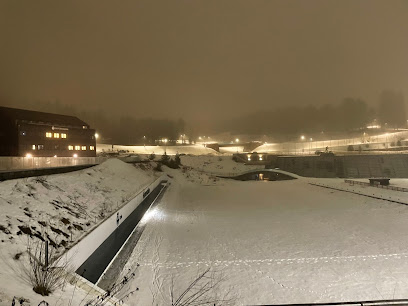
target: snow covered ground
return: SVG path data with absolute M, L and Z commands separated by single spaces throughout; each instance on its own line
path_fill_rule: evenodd
M 211 279 L 220 283 L 209 295 L 217 294 L 217 299 L 226 299 L 230 305 L 323 302 L 408 298 L 408 206 L 368 197 L 364 194 L 408 203 L 408 195 L 402 192 L 349 184 L 342 179 L 299 178 L 295 180 L 270 182 L 254 181 L 244 182 L 217 178 L 216 175 L 238 174 L 261 166 L 249 166 L 233 162 L 230 156 L 188 156 L 181 156 L 182 168 L 178 170 L 162 167 L 172 178 L 169 187 L 156 207 L 148 212 L 142 220 L 146 227 L 129 261 L 124 268 L 122 276 L 133 270 L 136 274 L 117 297 L 122 299 L 127 293 L 140 288 L 125 302 L 129 305 L 169 305 L 173 282 L 175 298 L 202 272 L 209 268 Z M 0 182 L 0 195 L 0 262 L 4 268 L 0 270 L 0 305 L 10 305 L 13 296 L 28 298 L 33 306 L 45 299 L 52 305 L 68 305 L 72 298 L 72 305 L 80 305 L 87 292 L 69 285 L 46 298 L 36 295 L 29 285 L 21 281 L 18 265 L 27 256 L 23 253 L 18 261 L 14 257 L 25 250 L 28 237 L 23 231 L 51 238 L 63 251 L 65 243 L 76 240 L 100 223 L 107 214 L 152 181 L 156 176 L 151 169 L 154 163 L 141 165 L 145 171 L 115 159 L 95 167 L 67 174 Z M 391 183 L 406 188 L 408 180 L 392 178 Z M 332 188 L 327 188 L 311 185 L 312 183 Z M 363 195 L 345 192 L 352 191 Z
M 22 281 L 20 265 L 27 259 L 26 249 L 29 237 L 35 237 L 31 240 L 48 239 L 50 243 L 56 245 L 60 253 L 98 225 L 117 208 L 122 206 L 131 198 L 155 179 L 154 171 L 144 171 L 134 166 L 115 159 L 111 159 L 97 166 L 70 173 L 5 181 L 0 183 L 0 264 L 3 268 L 0 272 L 0 305 L 11 305 L 12 296 L 28 298 L 32 305 L 37 305 L 44 298 L 34 293 L 30 285 Z M 68 301 L 74 296 L 73 305 L 78 305 L 86 294 L 78 288 L 73 296 L 73 287 L 68 285 L 64 292 L 59 290 L 49 297 L 45 298 L 51 305 L 68 305 Z M 16 254 L 19 259 L 15 259 Z
M 181 156 L 181 162 L 183 166 L 191 168 L 199 172 L 203 172 L 217 175 L 222 175 L 239 174 L 249 170 L 256 169 L 261 169 L 265 167 L 262 165 L 246 165 L 242 163 L 238 163 L 232 160 L 231 156 Z
M 212 149 L 208 148 L 203 145 L 197 145 L 163 146 L 132 146 L 114 145 L 113 151 L 118 151 L 122 150 L 130 153 L 143 154 L 153 154 L 163 155 L 166 151 L 167 155 L 185 154 L 203 155 L 208 154 L 218 155 L 219 153 Z M 112 151 L 112 145 L 106 144 L 97 144 L 97 153 L 106 152 Z
M 217 291 L 219 297 L 229 299 L 233 305 L 284 303 L 326 302 L 402 298 L 408 298 L 408 206 L 336 190 L 314 186 L 308 183 L 319 183 L 342 189 L 357 188 L 370 194 L 398 197 L 408 202 L 408 198 L 405 193 L 369 187 L 350 186 L 341 179 L 315 179 L 301 178 L 296 180 L 271 182 L 239 181 L 219 179 L 210 180 L 206 174 L 192 170 L 183 171 L 166 169 L 174 178 L 160 203 L 143 220 L 147 226 L 125 269 L 136 270 L 136 277 L 129 286 L 141 288 L 128 305 L 149 305 L 154 301 L 158 305 L 170 304 L 170 289 L 173 282 L 175 296 L 181 293 L 199 273 L 209 267 L 215 272 L 214 279 L 224 276 Z M 183 159 L 183 163 L 194 164 L 194 160 Z M 401 180 L 400 184 L 407 184 Z

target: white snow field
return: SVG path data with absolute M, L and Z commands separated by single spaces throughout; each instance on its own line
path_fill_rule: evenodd
M 97 144 L 97 153 L 106 152 L 118 151 L 122 150 L 130 153 L 141 154 L 153 154 L 161 155 L 165 153 L 165 151 L 167 155 L 174 155 L 183 153 L 188 154 L 200 155 L 209 154 L 218 155 L 218 152 L 210 148 L 208 148 L 203 145 L 190 145 L 168 146 L 136 146 L 114 145 L 113 150 L 112 149 L 112 145 L 106 144 Z
M 235 174 L 239 174 L 249 170 L 256 169 L 261 169 L 265 167 L 264 165 L 246 165 L 242 163 L 238 163 L 232 160 L 231 156 L 210 156 L 181 156 L 181 162 L 183 166 L 193 169 L 198 172 L 202 172 L 210 174 L 229 175 Z M 192 175 L 195 172 L 191 172 Z
M 22 305 L 38 305 L 43 299 L 52 305 L 82 305 L 99 292 L 94 292 L 88 295 L 86 300 L 87 292 L 68 284 L 64 290 L 58 290 L 48 297 L 43 297 L 34 292 L 31 285 L 24 281 L 21 269 L 22 263 L 28 260 L 27 247 L 28 240 L 39 241 L 34 235 L 40 235 L 58 245 L 58 250 L 60 254 L 68 247 L 97 226 L 117 208 L 123 206 L 131 198 L 154 180 L 156 176 L 152 171 L 145 171 L 116 159 L 111 159 L 95 167 L 69 173 L 5 181 L 0 183 L 0 267 L 0 305 L 10 305 L 14 296 L 27 298 L 30 302 Z M 20 254 L 19 260 L 15 258 L 16 254 Z M 31 233 L 32 238 L 23 232 Z
M 148 212 L 143 220 L 147 225 L 123 273 L 133 269 L 137 274 L 129 286 L 129 290 L 136 287 L 140 289 L 127 304 L 132 305 L 170 305 L 170 290 L 173 278 L 175 298 L 185 289 L 199 273 L 210 267 L 215 273 L 224 277 L 217 291 L 219 297 L 231 299 L 230 304 L 236 305 L 286 303 L 331 302 L 401 298 L 408 298 L 408 206 L 341 191 L 310 185 L 309 182 L 324 184 L 339 188 L 353 188 L 339 179 L 300 179 L 274 182 L 252 181 L 243 182 L 224 179 L 204 179 L 208 175 L 191 170 L 179 171 L 165 169 L 174 178 L 160 203 L 153 210 Z M 408 203 L 408 197 L 405 193 L 369 187 L 355 187 L 372 194 L 381 195 L 390 193 Z

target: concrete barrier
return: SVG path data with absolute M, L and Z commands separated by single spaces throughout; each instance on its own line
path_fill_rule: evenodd
M 30 169 L 23 170 L 5 171 L 0 171 L 0 181 L 2 181 L 23 178 L 37 176 L 49 175 L 65 173 L 85 169 L 96 165 L 92 164 L 88 164 L 86 165 L 71 166 L 63 167 L 52 168 Z
M 0 171 L 8 171 L 19 170 L 51 168 L 64 167 L 94 164 L 100 164 L 108 158 L 106 157 L 76 157 L 78 158 L 70 157 L 6 157 L 2 156 L 4 157 L 0 157 Z
M 123 207 L 116 211 L 101 224 L 79 240 L 77 243 L 61 256 L 60 261 L 61 264 L 68 261 L 71 269 L 77 270 L 94 252 L 117 228 L 138 206 L 144 200 L 144 193 L 148 188 L 151 190 L 155 189 L 161 182 L 167 178 L 166 174 L 161 176 L 152 183 L 141 191 Z

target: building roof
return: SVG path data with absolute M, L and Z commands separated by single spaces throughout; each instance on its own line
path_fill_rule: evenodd
M 0 118 L 7 118 L 11 120 L 19 120 L 27 122 L 39 123 L 53 125 L 57 126 L 72 127 L 81 127 L 85 126 L 89 129 L 89 125 L 76 117 L 72 116 L 42 112 L 34 111 L 12 108 L 4 107 L 0 106 Z

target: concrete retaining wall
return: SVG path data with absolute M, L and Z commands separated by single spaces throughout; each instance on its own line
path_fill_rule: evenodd
M 310 177 L 325 177 L 358 178 L 379 177 L 402 178 L 408 178 L 408 154 L 382 154 L 380 155 L 361 155 L 339 156 L 320 156 L 278 157 L 271 167 L 274 167 L 303 176 Z
M 93 164 L 88 164 L 90 165 L 85 165 L 73 166 L 53 168 L 33 169 L 24 170 L 6 171 L 0 171 L 0 181 L 30 177 L 37 176 L 49 175 L 65 173 L 85 169 L 94 166 Z
M 158 186 L 162 180 L 166 179 L 167 175 L 163 175 L 158 178 L 151 184 L 142 190 L 131 200 L 124 206 L 114 213 L 96 228 L 84 237 L 61 257 L 62 262 L 68 260 L 72 269 L 77 270 L 92 254 L 116 229 L 137 207 L 143 201 L 143 194 L 148 188 L 152 190 Z
M 71 157 L 6 157 L 2 156 L 4 157 L 0 157 L 0 171 L 23 170 L 29 169 L 50 168 L 65 167 L 83 165 L 95 164 L 99 164 L 106 160 L 106 157 L 76 157 L 78 158 Z

